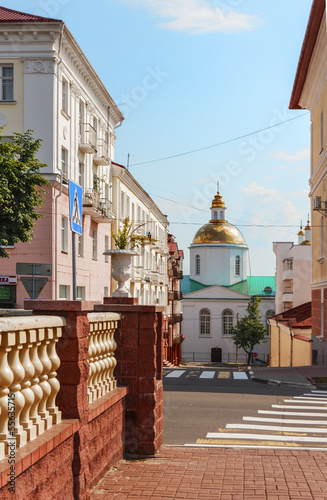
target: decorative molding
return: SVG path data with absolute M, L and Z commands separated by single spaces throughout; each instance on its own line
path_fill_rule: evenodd
M 23 59 L 24 65 L 24 73 L 26 74 L 41 73 L 48 74 L 55 73 L 56 66 L 56 62 L 55 58 L 51 59 Z

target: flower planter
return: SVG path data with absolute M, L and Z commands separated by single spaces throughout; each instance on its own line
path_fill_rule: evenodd
M 121 249 L 114 249 L 112 250 L 108 250 L 104 252 L 104 255 L 107 255 L 111 256 L 112 273 L 112 277 L 117 281 L 118 285 L 116 290 L 112 294 L 113 297 L 129 297 L 130 293 L 128 288 L 125 283 L 131 278 L 131 270 L 132 258 L 139 254 L 133 250 Z

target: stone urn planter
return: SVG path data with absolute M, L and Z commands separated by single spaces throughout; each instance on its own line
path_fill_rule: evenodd
M 112 277 L 117 281 L 118 285 L 117 289 L 112 293 L 112 297 L 129 297 L 130 295 L 129 290 L 125 284 L 131 277 L 131 272 L 132 258 L 138 254 L 136 251 L 127 249 L 115 249 L 111 250 L 104 251 L 104 255 L 111 255 L 112 273 Z

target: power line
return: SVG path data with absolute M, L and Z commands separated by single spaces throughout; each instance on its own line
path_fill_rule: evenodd
M 147 161 L 133 164 L 129 166 L 138 166 L 166 160 L 182 156 L 187 155 L 206 150 L 212 148 L 227 144 L 259 133 L 279 126 L 281 125 L 300 118 L 309 114 L 310 113 L 303 113 L 303 114 L 275 124 L 265 128 L 231 139 L 218 143 L 208 146 L 184 152 L 169 156 Z

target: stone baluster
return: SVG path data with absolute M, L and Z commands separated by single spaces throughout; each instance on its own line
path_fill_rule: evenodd
M 112 364 L 111 359 L 111 345 L 109 336 L 109 332 L 110 322 L 106 321 L 105 324 L 103 335 L 103 340 L 105 347 L 105 368 L 103 385 L 105 393 L 109 392 L 112 389 L 110 381 L 110 372 Z
M 9 388 L 9 394 L 10 398 L 13 402 L 13 409 L 11 415 L 9 411 L 10 434 L 16 436 L 16 448 L 24 446 L 27 441 L 27 432 L 25 431 L 20 423 L 20 415 L 25 405 L 25 399 L 21 391 L 21 387 L 20 383 L 25 377 L 25 370 L 20 360 L 19 353 L 22 348 L 22 344 L 26 343 L 26 331 L 18 331 L 16 334 L 15 344 L 12 348 L 8 355 L 8 362 L 13 374 L 13 380 Z
M 40 382 L 39 377 L 43 370 L 43 366 L 39 358 L 38 353 L 38 348 L 41 342 L 38 341 L 34 342 L 30 351 L 30 358 L 32 363 L 34 367 L 34 374 L 31 380 L 31 389 L 34 394 L 34 401 L 31 407 L 30 412 L 30 417 L 37 430 L 37 436 L 44 432 L 45 426 L 45 422 L 41 418 L 38 411 L 39 404 L 43 397 L 43 391 L 39 383 Z
M 27 343 L 23 345 L 23 346 L 20 352 L 20 361 L 24 368 L 25 374 L 24 378 L 21 382 L 21 391 L 25 399 L 25 404 L 20 416 L 20 422 L 27 434 L 27 440 L 29 441 L 35 438 L 37 433 L 37 429 L 30 417 L 30 411 L 35 399 L 34 393 L 31 387 L 31 380 L 34 375 L 35 370 L 30 358 L 30 350 L 36 340 L 36 330 L 29 330 L 27 333 Z
M 98 326 L 98 332 L 97 332 L 99 348 L 100 348 L 99 358 L 100 370 L 98 382 L 98 397 L 100 397 L 106 393 L 105 386 L 106 362 L 106 346 L 104 341 L 105 327 L 106 322 L 101 322 Z
M 99 361 L 99 357 L 101 352 L 101 347 L 99 343 L 97 328 L 98 324 L 94 324 L 94 330 L 95 328 L 94 337 L 95 354 L 93 360 L 94 358 L 95 373 L 93 381 L 93 400 L 96 400 L 99 396 L 99 389 L 98 391 L 101 369 L 101 365 Z
M 48 381 L 48 374 L 51 370 L 52 364 L 47 352 L 47 347 L 51 342 L 45 338 L 45 329 L 39 329 L 39 338 L 41 342 L 38 349 L 39 358 L 42 364 L 42 371 L 39 378 L 40 382 L 40 386 L 42 390 L 43 394 L 42 398 L 39 404 L 38 412 L 41 418 L 45 424 L 45 429 L 51 428 L 52 424 L 52 418 L 49 413 L 47 409 L 47 403 L 51 393 L 51 387 Z M 51 328 L 49 335 L 52 331 L 52 337 L 53 335 L 53 331 Z
M 57 328 L 53 329 L 47 328 L 47 340 L 49 340 L 49 344 L 47 346 L 47 351 L 48 357 L 51 362 L 51 366 L 50 370 L 48 374 L 48 382 L 51 388 L 51 392 L 47 402 L 47 409 L 52 418 L 52 424 L 56 424 L 61 422 L 61 413 L 55 403 L 56 397 L 59 391 L 60 387 L 60 383 L 56 377 L 57 375 L 56 371 L 60 365 L 60 360 L 57 354 L 56 349 L 56 344 L 61 336 L 62 332 L 61 328 Z
M 8 396 L 9 392 L 10 392 L 8 388 L 12 383 L 14 379 L 14 376 L 8 362 L 8 354 L 12 348 L 5 346 L 9 344 L 4 340 L 8 340 L 4 337 L 14 336 L 14 334 L 3 334 L 2 337 L 3 344 L 0 348 L 0 459 L 4 458 L 7 451 L 8 418 Z
M 110 321 L 110 326 L 109 333 L 111 345 L 110 355 L 111 357 L 110 381 L 111 385 L 111 389 L 115 389 L 117 386 L 117 382 L 115 378 L 114 377 L 114 370 L 117 364 L 117 361 L 115 357 L 115 351 L 117 347 L 117 344 L 114 338 L 114 334 L 116 330 L 118 325 L 118 321 Z
M 87 393 L 88 391 L 88 401 L 90 404 L 93 400 L 93 383 L 96 371 L 96 368 L 94 362 L 94 357 L 96 352 L 96 348 L 94 342 L 94 324 L 90 323 L 90 333 L 88 337 L 89 339 L 89 348 L 88 353 L 89 365 L 88 386 Z

